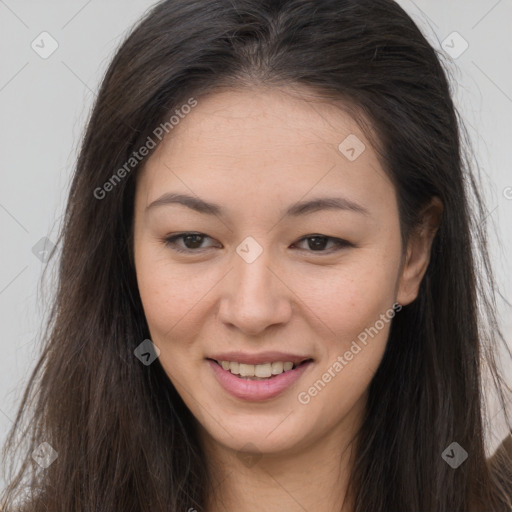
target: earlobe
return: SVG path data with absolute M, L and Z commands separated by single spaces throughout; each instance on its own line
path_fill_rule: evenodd
M 430 262 L 432 243 L 441 223 L 443 206 L 439 198 L 434 197 L 428 205 L 423 210 L 420 216 L 420 222 L 412 231 L 409 237 L 407 248 L 400 276 L 397 297 L 397 301 L 404 306 L 414 301 L 417 297 L 420 285 Z

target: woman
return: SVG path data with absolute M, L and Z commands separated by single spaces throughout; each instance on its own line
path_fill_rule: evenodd
M 480 198 L 472 180 L 447 79 L 435 52 L 403 9 L 389 0 L 271 0 L 163 1 L 147 14 L 117 52 L 104 79 L 83 142 L 67 205 L 59 285 L 43 354 L 32 376 L 5 451 L 21 454 L 14 441 L 25 420 L 28 455 L 4 495 L 4 509 L 10 511 L 23 481 L 32 490 L 23 511 L 300 511 L 511 511 L 510 460 L 503 449 L 492 462 L 486 459 L 484 399 L 480 389 L 485 370 L 495 379 L 505 408 L 506 394 L 493 354 L 503 338 L 497 328 Z

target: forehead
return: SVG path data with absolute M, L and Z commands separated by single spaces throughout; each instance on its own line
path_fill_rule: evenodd
M 201 197 L 210 198 L 214 192 L 222 202 L 228 197 L 234 202 L 233 191 L 238 194 L 250 190 L 255 198 L 274 197 L 279 199 L 295 201 L 308 194 L 316 195 L 339 190 L 356 201 L 378 204 L 394 200 L 394 188 L 380 165 L 375 152 L 355 120 L 345 111 L 324 100 L 284 89 L 242 89 L 221 91 L 198 98 L 198 104 L 181 119 L 148 160 L 140 178 L 140 189 L 144 189 L 148 204 L 166 191 L 193 193 Z
M 297 154 L 308 153 L 303 144 L 310 146 L 317 144 L 331 144 L 334 155 L 338 156 L 338 144 L 349 134 L 359 135 L 360 140 L 364 138 L 358 125 L 348 113 L 333 104 L 307 93 L 285 88 L 244 88 L 246 89 L 222 90 L 204 96 L 199 99 L 198 104 L 191 112 L 182 118 L 169 134 L 166 141 L 176 149 L 194 139 L 195 146 L 199 154 L 207 150 L 211 153 L 215 153 L 215 145 L 221 145 L 218 151 L 232 149 L 229 153 L 222 153 L 223 157 L 239 158 L 244 155 L 250 156 L 257 152 L 262 155 L 269 154 L 276 156 L 294 146 Z

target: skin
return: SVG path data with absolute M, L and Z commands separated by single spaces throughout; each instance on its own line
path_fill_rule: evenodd
M 209 467 L 216 485 L 210 496 L 209 511 L 304 511 L 353 510 L 349 497 L 344 497 L 351 466 L 351 441 L 360 425 L 370 383 L 384 353 L 390 326 L 389 321 L 308 404 L 299 403 L 298 394 L 309 389 L 350 347 L 359 334 L 374 324 L 397 302 L 404 306 L 415 299 L 430 256 L 430 248 L 442 207 L 435 202 L 425 210 L 423 228 L 411 237 L 406 248 L 402 248 L 395 190 L 363 133 L 349 115 L 299 89 L 255 88 L 221 90 L 198 99 L 198 104 L 173 130 L 149 158 L 137 181 L 134 218 L 134 252 L 139 289 L 152 340 L 160 350 L 159 361 L 198 422 Z M 232 397 L 219 385 L 205 357 L 232 349 L 251 353 L 275 350 L 310 356 L 314 361 L 295 384 L 276 397 L 259 404 Z M 318 211 L 298 217 L 284 217 L 282 211 L 297 202 L 325 196 L 344 197 L 364 207 L 368 213 L 334 209 Z M 222 215 L 207 215 L 177 204 L 146 207 L 167 192 L 188 194 L 220 205 L 227 211 Z M 190 254 L 180 253 L 164 243 L 167 236 L 189 231 L 207 235 L 190 247 Z M 354 134 L 367 146 L 363 153 L 351 162 L 337 148 L 349 134 Z M 249 235 L 261 246 L 263 253 L 250 264 L 237 254 L 236 247 Z M 315 234 L 349 241 L 353 246 L 338 247 L 332 239 L 318 250 L 306 237 Z M 186 249 L 185 240 L 179 239 L 176 246 Z

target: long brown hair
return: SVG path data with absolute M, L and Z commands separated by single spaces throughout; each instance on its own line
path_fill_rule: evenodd
M 219 87 L 251 84 L 305 86 L 327 98 L 353 105 L 362 118 L 370 120 L 382 165 L 396 186 L 403 240 L 407 239 L 423 207 L 436 195 L 444 205 L 443 221 L 433 243 L 431 260 L 416 300 L 394 317 L 385 354 L 370 387 L 366 416 L 359 435 L 351 483 L 356 512 L 457 511 L 503 511 L 512 505 L 503 488 L 505 469 L 492 471 L 485 455 L 485 410 L 481 387 L 484 369 L 494 378 L 504 408 L 506 403 L 505 389 L 493 353 L 504 340 L 498 326 L 494 301 L 495 289 L 486 242 L 485 211 L 469 156 L 467 136 L 453 103 L 442 59 L 401 7 L 391 0 L 164 0 L 147 13 L 117 51 L 101 85 L 78 157 L 59 240 L 62 244 L 57 290 L 44 336 L 42 354 L 33 372 L 3 451 L 5 461 L 12 461 L 3 498 L 4 510 L 13 511 L 18 494 L 28 487 L 27 512 L 165 511 L 203 510 L 211 479 L 206 471 L 195 420 L 158 362 L 145 366 L 134 355 L 134 350 L 149 334 L 137 287 L 132 255 L 132 225 L 135 179 L 145 160 L 125 165 L 179 106 Z M 455 441 L 469 454 L 467 460 L 455 470 L 444 461 L 441 453 Z M 51 466 L 42 469 L 30 455 L 45 441 L 59 454 Z

